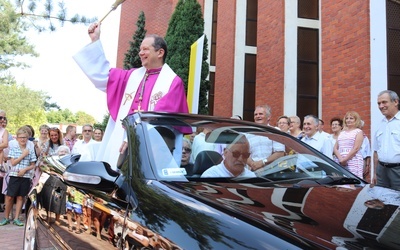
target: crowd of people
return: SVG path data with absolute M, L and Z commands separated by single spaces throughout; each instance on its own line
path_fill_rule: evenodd
M 72 125 L 67 126 L 65 136 L 60 129 L 56 127 L 51 127 L 42 124 L 39 128 L 40 135 L 35 139 L 35 131 L 33 127 L 29 125 L 22 126 L 16 132 L 15 136 L 11 135 L 7 129 L 7 119 L 5 111 L 0 111 L 0 153 L 1 179 L 0 210 L 5 215 L 0 222 L 0 227 L 12 223 L 18 226 L 23 226 L 21 212 L 23 208 L 25 200 L 31 188 L 38 182 L 41 175 L 40 165 L 44 157 L 57 155 L 61 157 L 72 153 L 84 155 L 90 149 L 92 144 L 99 143 L 102 139 L 102 131 L 99 127 L 94 130 L 92 125 L 87 124 L 82 127 L 82 139 L 78 139 L 78 135 L 76 132 L 76 126 Z M 66 206 L 68 214 L 75 211 L 74 207 Z M 56 214 L 55 222 L 59 224 L 60 218 L 60 214 Z M 95 130 L 99 131 L 97 138 L 93 135 Z M 73 200 L 73 195 L 68 197 Z M 78 219 L 80 216 L 74 216 Z M 50 213 L 47 214 L 49 219 Z
M 313 114 L 305 116 L 301 124 L 301 117 L 281 115 L 277 120 L 275 128 L 287 133 L 309 145 L 332 159 L 355 175 L 365 180 L 382 186 L 400 190 L 400 128 L 399 97 L 394 91 L 386 90 L 379 93 L 378 98 L 378 105 L 381 112 L 384 116 L 377 130 L 372 135 L 376 142 L 371 146 L 369 139 L 363 130 L 364 122 L 356 111 L 348 111 L 342 117 L 333 117 L 330 121 L 330 132 L 324 131 L 324 121 Z M 185 139 L 182 151 L 182 162 L 188 174 L 197 154 L 203 150 L 211 150 L 220 152 L 224 159 L 222 163 L 215 166 L 203 173 L 202 177 L 218 177 L 251 176 L 249 170 L 254 171 L 267 165 L 285 154 L 285 146 L 264 137 L 247 135 L 246 142 L 240 142 L 236 141 L 222 149 L 217 149 L 215 145 L 205 142 L 206 134 L 212 132 L 205 128 L 190 135 L 190 140 Z M 267 105 L 260 105 L 255 108 L 254 115 L 254 122 L 270 126 L 271 114 L 271 108 Z M 240 172 L 237 167 L 229 162 L 233 158 L 242 161 Z M 374 160 L 374 171 L 371 171 L 371 163 L 372 155 Z M 239 151 L 231 149 L 239 147 L 244 150 Z

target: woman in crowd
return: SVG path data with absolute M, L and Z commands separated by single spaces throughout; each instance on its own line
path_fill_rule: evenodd
M 46 145 L 48 144 L 49 136 L 49 126 L 48 126 L 44 124 L 40 126 L 39 129 L 40 134 L 38 139 L 37 140 L 35 147 L 36 154 L 40 157 L 41 153 L 46 151 Z
M 64 145 L 62 133 L 58 128 L 54 127 L 49 129 L 48 135 L 50 139 L 46 144 L 46 148 L 44 153 L 44 157 L 45 156 L 57 155 L 57 150 L 59 146 Z
M 6 156 L 5 151 L 8 147 L 8 141 L 9 137 L 8 136 L 8 132 L 6 128 L 2 126 L 0 126 L 0 170 L 1 172 L 5 172 L 6 170 L 5 164 Z M 1 110 L 0 111 L 0 122 L 6 121 L 7 120 L 5 111 Z
M 8 132 L 4 125 L 3 127 L 3 122 L 6 122 L 7 120 L 5 111 L 1 110 L 0 111 L 0 162 L 0 189 L 2 189 L 4 177 L 8 171 L 8 167 L 6 163 L 6 158 L 8 154 L 7 150 L 8 146 L 8 139 L 9 141 Z M 5 202 L 4 198 L 4 194 L 0 191 L 0 212 L 4 212 L 4 202 Z
M 103 137 L 103 130 L 99 128 L 95 128 L 94 131 L 93 135 L 93 139 L 96 141 L 101 142 Z
M 331 136 L 333 143 L 334 146 L 336 142 L 340 133 L 341 133 L 343 126 L 343 120 L 341 118 L 335 117 L 333 118 L 332 118 L 330 122 L 331 122 L 331 129 L 332 133 Z
M 336 161 L 341 165 L 345 167 L 354 174 L 363 179 L 363 170 L 364 164 L 362 155 L 360 151 L 361 146 L 364 138 L 362 130 L 360 129 L 361 125 L 361 121 L 360 117 L 358 113 L 354 111 L 348 111 L 344 117 L 344 129 L 340 133 L 337 139 L 337 141 L 334 147 L 334 154 L 337 158 Z
M 282 132 L 289 133 L 290 122 L 290 118 L 286 116 L 280 116 L 277 121 L 277 125 Z
M 191 154 L 192 150 L 191 149 L 191 143 L 189 139 L 185 138 L 183 138 L 182 151 L 181 164 L 181 168 L 185 168 L 187 173 L 187 175 L 192 175 L 193 169 L 193 163 L 190 162 Z
M 297 116 L 293 116 L 289 117 L 290 121 L 289 132 L 289 134 L 298 139 L 302 139 L 302 138 L 304 135 L 304 133 L 301 128 L 301 121 L 299 117 Z

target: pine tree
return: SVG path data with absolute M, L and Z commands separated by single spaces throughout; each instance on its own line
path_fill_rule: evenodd
M 204 33 L 204 21 L 200 4 L 195 0 L 180 0 L 177 4 L 174 12 L 170 20 L 167 32 L 165 39 L 168 45 L 168 53 L 166 61 L 169 65 L 182 79 L 185 83 L 186 92 L 188 82 L 190 55 L 190 51 L 191 45 L 201 37 Z M 208 114 L 208 103 L 207 96 L 210 86 L 209 81 L 206 79 L 209 72 L 209 66 L 207 62 L 208 53 L 207 40 L 206 36 L 204 40 L 203 59 L 201 77 L 199 103 L 199 114 Z
M 141 11 L 139 15 L 138 20 L 136 23 L 137 29 L 134 34 L 132 38 L 132 41 L 129 42 L 130 46 L 129 50 L 125 54 L 124 65 L 124 69 L 138 68 L 142 66 L 142 64 L 139 56 L 140 46 L 145 36 L 147 31 L 145 28 L 145 15 L 143 11 Z

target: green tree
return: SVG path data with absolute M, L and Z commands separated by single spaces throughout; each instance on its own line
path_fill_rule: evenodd
M 50 96 L 46 96 L 44 102 L 44 107 L 43 107 L 45 111 L 49 111 L 54 109 L 59 110 L 61 110 L 60 106 L 57 104 L 53 102 L 50 102 L 51 97 Z
M 102 129 L 103 133 L 104 132 L 108 123 L 108 122 L 110 115 L 111 114 L 105 114 L 103 117 L 103 119 L 101 123 L 96 123 L 92 126 L 94 126 L 94 128 L 98 128 Z
M 98 19 L 94 18 L 90 18 L 75 13 L 72 17 L 67 16 L 67 10 L 65 2 L 62 0 L 32 0 L 28 1 L 22 0 L 15 0 L 16 11 L 17 10 L 16 14 L 26 19 L 26 21 L 30 23 L 30 27 L 31 27 L 39 31 L 39 32 L 47 30 L 53 31 L 56 30 L 56 26 L 52 21 L 56 21 L 62 26 L 65 22 L 76 23 L 80 23 L 87 24 L 95 22 Z M 54 4 L 55 1 L 58 4 Z
M 79 125 L 90 124 L 94 124 L 96 119 L 92 116 L 82 111 L 79 111 L 75 114 L 68 109 L 63 109 L 65 110 L 51 110 L 45 114 L 49 123 L 60 124 L 75 124 Z
M 136 23 L 137 28 L 132 38 L 132 41 L 129 41 L 130 47 L 125 55 L 124 62 L 124 69 L 138 68 L 142 66 L 142 64 L 139 55 L 140 50 L 140 46 L 145 36 L 147 31 L 145 28 L 145 15 L 143 11 L 141 11 L 139 15 L 138 20 Z
M 24 32 L 31 28 L 41 31 L 48 30 L 52 31 L 56 29 L 56 27 L 52 20 L 58 20 L 62 26 L 64 22 L 79 23 L 87 24 L 95 21 L 95 18 L 89 18 L 76 14 L 69 19 L 66 14 L 67 12 L 66 6 L 62 0 L 56 0 L 57 4 L 55 8 L 52 0 L 31 0 L 27 1 L 23 0 L 15 0 L 13 5 L 10 0 L 0 0 L 0 82 L 8 81 L 7 76 L 7 70 L 13 67 L 28 67 L 28 65 L 15 59 L 19 56 L 26 55 L 37 57 L 38 55 L 34 48 L 34 46 L 28 42 L 27 38 L 23 34 Z
M 180 0 L 177 5 L 173 14 L 169 22 L 167 33 L 165 39 L 168 45 L 168 51 L 167 62 L 170 66 L 182 79 L 185 83 L 185 88 L 187 92 L 188 77 L 189 73 L 190 51 L 191 45 L 201 37 L 204 33 L 204 20 L 202 14 L 201 7 L 197 0 Z M 199 103 L 199 114 L 208 114 L 208 105 L 207 96 L 210 86 L 209 81 L 206 79 L 209 72 L 209 66 L 207 62 L 208 52 L 208 45 L 207 37 L 205 37 L 204 42 L 203 57 L 201 77 Z
M 2 75 L 2 81 L 8 76 L 4 76 L 6 70 L 12 67 L 26 67 L 27 65 L 22 62 L 18 62 L 15 57 L 24 55 L 39 56 L 34 50 L 34 46 L 29 43 L 26 38 L 21 34 L 28 29 L 28 25 L 24 21 L 19 19 L 19 15 L 15 13 L 14 8 L 10 2 L 6 0 L 0 0 L 0 68 L 0 72 Z
M 8 122 L 7 128 L 13 135 L 18 128 L 24 125 L 28 124 L 35 128 L 37 128 L 42 124 L 47 122 L 46 117 L 45 111 L 43 110 L 43 106 L 45 95 L 42 91 L 35 91 L 28 88 L 23 85 L 19 85 L 15 83 L 10 84 L 0 84 L 0 100 L 2 100 L 0 105 L 0 109 L 4 110 L 7 114 Z
M 57 110 L 51 110 L 46 113 L 46 117 L 48 122 L 54 124 L 62 123 L 64 120 L 64 118 L 62 114 Z
M 91 124 L 93 125 L 96 121 L 94 117 L 82 111 L 78 111 L 76 114 L 77 121 L 75 122 L 79 125 Z

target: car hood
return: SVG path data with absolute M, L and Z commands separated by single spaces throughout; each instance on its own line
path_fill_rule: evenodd
M 258 184 L 239 183 L 209 182 L 190 183 L 174 183 L 173 188 L 219 210 L 224 210 L 233 216 L 253 223 L 262 227 L 267 227 L 286 235 L 290 235 L 297 239 L 329 248 L 356 246 L 385 247 L 393 249 L 400 249 L 400 240 L 397 236 L 400 219 L 399 214 L 400 192 L 372 185 L 358 186 L 349 185 L 331 186 L 295 187 L 291 186 L 264 187 Z

